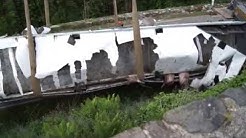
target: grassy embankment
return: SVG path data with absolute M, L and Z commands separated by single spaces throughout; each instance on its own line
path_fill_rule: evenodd
M 107 97 L 95 97 L 91 99 L 88 99 L 78 106 L 71 106 L 69 110 L 66 111 L 62 110 L 57 110 L 39 119 L 34 120 L 27 123 L 25 125 L 21 124 L 10 127 L 6 126 L 1 126 L 2 130 L 0 134 L 0 137 L 70 137 L 79 137 L 92 138 L 97 137 L 104 138 L 109 137 L 132 127 L 140 125 L 148 121 L 161 119 L 164 113 L 172 109 L 196 100 L 203 99 L 212 96 L 217 96 L 226 89 L 235 87 L 239 87 L 245 84 L 246 80 L 246 71 L 243 71 L 240 75 L 233 79 L 224 81 L 212 88 L 203 92 L 191 91 L 178 91 L 174 93 L 159 93 L 151 98 L 147 98 L 139 95 L 135 95 L 135 98 L 118 95 L 114 94 Z

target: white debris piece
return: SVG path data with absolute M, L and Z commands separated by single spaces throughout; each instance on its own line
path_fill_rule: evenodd
M 5 38 L 0 38 L 0 49 L 3 49 L 12 47 L 16 47 L 17 45 L 17 39 L 16 39 L 13 37 L 9 37 Z
M 219 81 L 222 81 L 224 79 L 228 79 L 234 77 L 239 74 L 240 71 L 245 61 L 246 57 L 246 56 L 242 54 L 235 49 L 227 45 L 223 49 L 219 47 L 218 46 L 214 47 L 212 54 L 211 61 L 205 75 L 202 79 L 194 79 L 191 84 L 191 87 L 196 88 L 200 88 L 201 86 L 210 87 L 214 85 L 216 76 L 220 77 L 219 78 Z M 226 65 L 226 61 L 227 62 L 229 62 L 229 65 Z M 219 64 L 225 64 L 225 65 L 221 65 Z
M 69 44 L 68 41 L 70 35 L 57 36 L 53 37 L 52 35 L 48 36 L 36 37 L 37 65 L 37 70 L 36 77 L 39 78 L 43 78 L 51 74 L 55 71 L 57 71 L 64 66 L 69 63 L 73 64 L 74 61 L 78 60 L 82 62 L 82 70 L 86 70 L 87 69 L 85 61 L 91 59 L 93 54 L 94 53 L 98 52 L 101 50 L 105 50 L 108 54 L 108 58 L 110 59 L 112 66 L 116 66 L 116 64 L 118 57 L 118 50 L 115 41 L 115 36 L 113 32 L 108 32 L 104 33 L 92 33 L 80 34 L 80 39 L 75 39 L 76 43 L 73 45 Z M 74 70 L 70 71 L 74 73 Z
M 0 36 L 0 39 L 3 38 L 7 37 L 7 34 L 6 34 L 2 36 Z
M 42 34 L 46 34 L 50 32 L 51 30 L 51 28 L 45 27 L 39 27 L 40 32 L 38 33 Z
M 18 38 L 18 40 L 16 52 L 15 57 L 16 55 L 16 60 L 22 71 L 25 77 L 27 78 L 31 76 L 30 63 L 29 56 L 28 41 L 27 39 L 23 37 L 24 38 Z
M 34 35 L 38 34 L 35 28 L 33 28 L 35 27 L 31 25 L 31 33 Z M 22 34 L 26 34 L 27 30 L 27 28 L 25 28 L 22 33 Z
M 197 64 L 198 54 L 198 52 L 193 40 L 194 37 L 201 33 L 208 37 L 209 35 L 196 27 L 179 27 L 175 28 L 163 28 L 163 33 L 158 33 L 154 38 L 153 36 L 154 42 L 154 43 L 158 45 L 158 47 L 153 51 L 159 55 L 159 59 L 156 63 L 155 68 L 157 71 L 161 71 L 165 73 L 166 74 L 183 72 L 195 70 L 203 66 L 201 66 Z
M 35 28 L 32 24 L 31 26 L 31 31 L 32 35 L 42 34 L 46 34 L 50 32 L 51 30 L 51 28 L 47 27 L 41 27 Z M 26 27 L 22 32 L 23 35 L 26 35 L 27 29 Z

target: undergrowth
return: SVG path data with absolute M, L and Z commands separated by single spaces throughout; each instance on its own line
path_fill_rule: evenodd
M 151 120 L 157 120 L 162 118 L 163 114 L 169 110 L 186 104 L 193 101 L 203 99 L 212 96 L 217 96 L 225 90 L 229 88 L 238 87 L 243 86 L 246 81 L 246 71 L 243 71 L 240 75 L 230 80 L 226 80 L 222 82 L 210 89 L 203 92 L 199 92 L 194 90 L 185 90 L 167 94 L 163 92 L 150 99 L 143 99 L 134 103 L 129 102 L 121 99 L 118 95 L 113 94 L 105 98 L 96 97 L 92 99 L 88 99 L 79 106 L 74 107 L 67 112 L 60 111 L 56 111 L 50 114 L 45 116 L 38 120 L 32 121 L 24 125 L 18 125 L 13 128 L 6 128 L 1 131 L 0 137 L 26 137 L 24 138 L 33 137 L 56 137 L 77 138 L 75 137 L 84 138 L 105 138 L 110 137 L 129 128 L 134 127 Z M 0 126 L 2 128 L 5 126 Z

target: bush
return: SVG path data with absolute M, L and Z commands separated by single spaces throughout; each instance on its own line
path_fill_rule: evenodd
M 152 100 L 146 104 L 147 105 L 141 107 L 139 112 L 138 115 L 141 116 L 141 117 L 144 122 L 148 121 L 161 119 L 163 115 L 166 111 L 170 110 L 179 106 L 184 105 L 194 100 L 198 99 L 199 95 L 199 94 L 195 92 L 184 91 L 182 92 L 166 94 L 163 92 L 161 93 Z
M 42 125 L 42 129 L 44 137 L 85 137 L 89 138 L 98 137 L 108 137 L 120 132 L 132 126 L 130 121 L 121 109 L 120 104 L 120 97 L 112 95 L 106 98 L 101 98 L 97 97 L 92 100 L 86 100 L 86 102 L 79 107 L 71 110 L 68 115 L 63 117 L 55 116 L 44 118 Z

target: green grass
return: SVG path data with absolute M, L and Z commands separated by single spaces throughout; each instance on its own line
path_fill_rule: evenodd
M 96 97 L 92 99 L 88 99 L 80 105 L 75 107 L 72 106 L 68 111 L 56 110 L 49 114 L 39 119 L 23 124 L 16 125 L 9 127 L 0 125 L 1 128 L 6 128 L 1 130 L 0 137 L 4 137 L 8 138 L 15 137 L 56 137 L 77 138 L 75 137 L 84 138 L 106 138 L 114 135 L 132 127 L 138 126 L 151 120 L 159 120 L 167 111 L 186 104 L 196 100 L 198 100 L 213 96 L 217 96 L 228 88 L 239 87 L 245 84 L 246 80 L 246 71 L 243 71 L 240 75 L 233 79 L 224 81 L 210 89 L 203 92 L 198 92 L 194 90 L 186 90 L 167 94 L 163 92 L 151 98 L 140 98 L 136 101 L 128 98 L 121 97 L 114 94 L 107 97 Z

